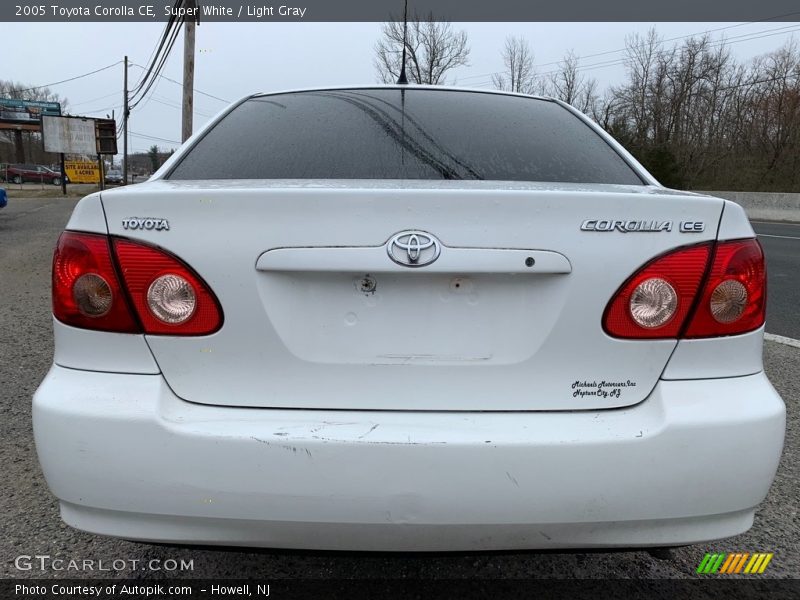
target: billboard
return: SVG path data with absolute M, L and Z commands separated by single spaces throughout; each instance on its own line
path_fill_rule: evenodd
M 54 102 L 32 101 L 4 98 L 0 98 L 0 122 L 5 123 L 13 123 L 37 125 L 41 123 L 41 117 L 45 115 L 50 116 L 61 116 L 61 108 L 60 103 Z
M 42 138 L 44 150 L 48 152 L 74 154 L 85 154 L 92 155 L 97 154 L 96 128 L 94 119 L 78 117 L 43 116 L 42 121 Z

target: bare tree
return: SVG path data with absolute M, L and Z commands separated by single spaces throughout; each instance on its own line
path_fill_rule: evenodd
M 636 34 L 627 37 L 625 63 L 628 74 L 628 83 L 618 90 L 614 90 L 617 94 L 620 108 L 628 113 L 636 140 L 643 140 L 647 135 L 650 124 L 651 108 L 648 95 L 652 88 L 653 73 L 657 67 L 656 63 L 661 50 L 662 42 L 655 29 L 651 28 L 644 38 Z
M 26 84 L 19 82 L 0 80 L 0 97 L 10 98 L 22 100 L 35 101 L 60 102 L 63 112 L 66 112 L 68 102 L 65 98 L 61 98 L 58 94 L 53 92 L 47 87 L 32 87 Z
M 454 68 L 468 64 L 469 49 L 466 31 L 454 31 L 450 22 L 435 21 L 432 13 L 422 19 L 415 14 L 408 22 L 406 50 L 406 70 L 409 81 L 413 83 L 436 85 L 445 85 L 447 73 Z M 382 36 L 375 45 L 376 56 L 375 64 L 379 79 L 384 83 L 395 83 L 401 71 L 403 44 L 403 23 L 396 21 L 385 22 L 382 28 Z
M 17 162 L 17 152 L 21 149 L 16 146 L 20 137 L 22 142 L 22 159 L 40 163 L 53 163 L 56 159 L 56 155 L 44 152 L 41 143 L 41 133 L 29 131 L 16 132 L 11 130 L 1 130 L 0 135 L 0 163 L 9 162 Z M 20 82 L 0 80 L 0 97 L 30 101 L 60 102 L 62 113 L 67 113 L 68 101 L 46 87 L 34 86 Z
M 667 45 L 653 28 L 645 34 L 626 37 L 625 63 L 626 81 L 602 91 L 595 80 L 586 76 L 575 53 L 569 52 L 554 71 L 536 75 L 532 51 L 523 38 L 507 37 L 502 53 L 504 70 L 492 78 L 495 88 L 526 93 L 544 93 L 565 101 L 591 116 L 622 143 L 665 185 L 678 188 L 777 191 L 800 191 L 800 47 L 793 39 L 778 49 L 748 62 L 737 62 L 723 39 L 714 39 L 708 35 L 690 37 Z M 454 33 L 448 24 L 434 24 L 431 19 L 409 23 L 407 75 L 411 82 L 444 83 L 446 70 L 465 63 L 468 52 L 465 33 Z M 384 81 L 394 81 L 399 71 L 402 46 L 402 23 L 386 24 L 384 39 L 377 44 L 378 58 L 375 62 Z
M 546 89 L 550 95 L 571 105 L 583 112 L 592 112 L 597 101 L 597 80 L 589 78 L 579 72 L 579 59 L 571 49 L 559 64 L 559 68 L 551 73 Z
M 510 36 L 506 40 L 502 55 L 505 71 L 491 75 L 495 89 L 520 93 L 531 94 L 535 93 L 537 86 L 534 65 L 534 56 L 526 39 Z
M 752 148 L 760 159 L 757 164 L 759 188 L 773 187 L 776 182 L 789 182 L 792 187 L 797 186 L 800 179 L 798 173 L 800 149 L 800 51 L 796 42 L 792 39 L 779 49 L 762 57 L 754 62 L 753 69 L 757 74 L 753 85 L 750 122 L 747 131 Z

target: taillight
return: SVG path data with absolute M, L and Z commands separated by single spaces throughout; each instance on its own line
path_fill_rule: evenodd
M 59 240 L 53 262 L 53 309 L 55 317 L 68 325 L 90 329 L 119 332 L 173 335 L 206 335 L 217 331 L 222 326 L 222 312 L 212 291 L 196 273 L 176 257 L 158 248 L 141 243 L 94 234 L 65 232 Z
M 766 308 L 766 267 L 762 249 L 756 238 L 717 243 L 712 266 L 700 300 L 683 337 L 692 338 L 731 335 L 745 333 L 759 328 L 764 324 Z
M 60 321 L 76 327 L 115 332 L 141 333 L 141 329 L 131 312 L 115 270 L 107 236 L 92 234 L 65 232 L 60 236 L 54 255 L 52 273 L 52 296 L 54 316 Z
M 766 300 L 766 277 L 763 253 L 757 239 L 747 239 L 713 243 L 708 243 L 682 248 L 661 256 L 648 263 L 628 280 L 611 299 L 604 314 L 603 329 L 611 336 L 629 339 L 694 338 L 742 334 L 756 329 L 764 323 Z
M 711 252 L 711 242 L 680 249 L 654 259 L 632 276 L 616 293 L 607 307 L 603 319 L 603 325 L 606 332 L 613 337 L 640 339 L 668 338 L 677 337 L 697 295 Z
M 213 292 L 196 273 L 176 257 L 159 248 L 123 239 L 113 239 L 113 246 L 127 290 L 146 333 L 174 335 L 206 335 L 216 331 L 222 326 L 222 313 Z

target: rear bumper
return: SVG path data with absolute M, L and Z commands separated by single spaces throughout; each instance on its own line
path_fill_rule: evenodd
M 355 550 L 471 550 L 537 548 L 658 546 L 686 544 L 740 534 L 751 526 L 755 507 L 764 499 L 775 473 L 784 442 L 785 405 L 763 374 L 729 379 L 660 382 L 648 400 L 634 407 L 596 412 L 532 413 L 444 413 L 243 409 L 190 404 L 175 397 L 159 375 L 130 375 L 86 372 L 54 366 L 34 396 L 33 417 L 37 450 L 48 485 L 61 502 L 63 520 L 75 527 L 100 534 L 161 542 Z

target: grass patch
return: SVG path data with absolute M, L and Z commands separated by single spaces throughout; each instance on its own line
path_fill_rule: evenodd
M 37 185 L 24 185 L 22 186 L 12 184 L 3 186 L 6 190 L 9 200 L 27 198 L 73 198 L 85 196 L 99 190 L 99 186 L 90 184 L 75 184 L 67 186 L 67 196 L 64 195 L 60 186 L 50 186 L 40 187 Z

